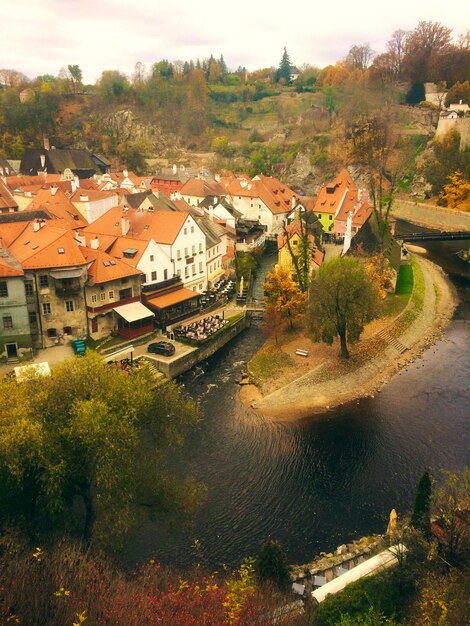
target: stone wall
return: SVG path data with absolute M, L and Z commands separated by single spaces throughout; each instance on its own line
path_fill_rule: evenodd
M 460 133 L 461 138 L 460 149 L 463 150 L 470 147 L 470 117 L 465 117 L 463 118 L 450 119 L 448 118 L 439 118 L 439 120 L 435 136 L 440 139 L 450 130 L 455 130 Z

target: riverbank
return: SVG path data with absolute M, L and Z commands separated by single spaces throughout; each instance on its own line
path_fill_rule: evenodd
M 272 390 L 268 386 L 261 390 L 253 384 L 243 385 L 240 391 L 241 402 L 256 412 L 277 421 L 295 420 L 321 413 L 365 396 L 373 396 L 398 371 L 432 345 L 451 318 L 457 303 L 457 296 L 454 288 L 441 268 L 421 257 L 413 255 L 415 271 L 413 292 L 405 309 L 394 319 L 377 320 L 367 327 L 361 341 L 354 347 L 349 360 L 341 359 L 338 354 L 339 350 L 336 344 L 331 347 L 320 344 L 313 344 L 303 337 L 301 347 L 296 337 L 296 346 L 289 344 L 282 346 L 282 350 L 294 365 L 298 364 L 296 378 L 279 388 Z M 307 348 L 309 353 L 308 361 L 295 355 L 295 347 Z

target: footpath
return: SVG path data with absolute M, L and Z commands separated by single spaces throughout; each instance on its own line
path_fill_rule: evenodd
M 431 345 L 451 318 L 457 302 L 455 290 L 440 267 L 425 259 L 414 257 L 416 262 L 414 288 L 407 306 L 402 313 L 385 328 L 357 345 L 349 360 L 342 359 L 338 356 L 334 361 L 328 360 L 287 385 L 265 396 L 251 401 L 251 408 L 272 419 L 283 421 L 298 419 L 319 413 L 361 397 L 372 395 L 386 383 L 397 371 Z

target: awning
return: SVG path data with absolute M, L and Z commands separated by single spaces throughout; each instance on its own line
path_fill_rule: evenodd
M 83 268 L 75 268 L 77 269 L 61 270 L 50 270 L 50 274 L 54 279 L 58 279 L 77 278 L 82 276 L 83 272 Z
M 167 307 L 181 302 L 186 301 L 199 296 L 197 292 L 184 288 L 177 289 L 178 290 L 148 299 L 147 298 L 147 303 L 152 306 L 159 309 L 163 309 Z
M 126 320 L 129 323 L 142 319 L 150 317 L 154 317 L 154 313 L 140 302 L 135 302 L 113 308 L 113 310 Z

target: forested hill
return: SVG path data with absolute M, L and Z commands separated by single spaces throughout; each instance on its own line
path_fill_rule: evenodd
M 413 177 L 415 161 L 435 132 L 439 108 L 424 102 L 424 83 L 433 80 L 447 95 L 446 102 L 470 101 L 470 47 L 470 34 L 453 41 L 451 31 L 438 23 L 421 22 L 413 32 L 394 32 L 383 54 L 374 54 L 367 44 L 351 46 L 348 57 L 323 69 L 305 65 L 292 80 L 290 59 L 286 50 L 277 69 L 268 68 L 249 73 L 243 68 L 230 73 L 222 57 L 193 62 L 158 61 L 148 70 L 138 62 L 131 78 L 115 70 L 105 70 L 95 85 L 83 85 L 81 70 L 77 65 L 70 65 L 56 76 L 44 75 L 32 80 L 13 70 L 0 70 L 0 156 L 11 159 L 20 158 L 25 147 L 41 147 L 44 134 L 55 147 L 83 147 L 107 155 L 116 167 L 127 167 L 141 173 L 153 171 L 159 158 L 178 163 L 191 162 L 214 168 L 227 168 L 254 173 L 285 175 L 293 185 L 310 190 L 346 162 L 364 165 L 356 145 L 351 161 L 351 142 L 366 130 L 387 145 L 387 150 L 401 155 L 408 185 Z

